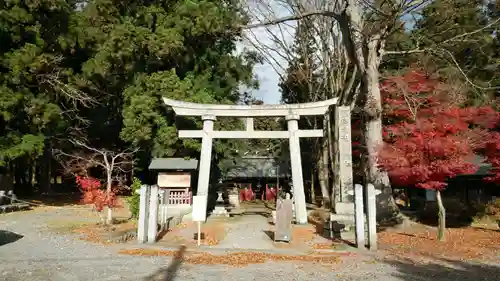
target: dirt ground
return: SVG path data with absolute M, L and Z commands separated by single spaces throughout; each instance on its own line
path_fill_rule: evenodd
M 402 281 L 497 280 L 500 275 L 499 240 L 498 229 L 489 230 L 471 227 L 448 230 L 447 242 L 435 241 L 435 228 L 416 224 L 406 228 L 389 229 L 379 233 L 379 251 L 373 252 L 347 251 L 332 251 L 303 254 L 281 254 L 263 250 L 216 251 L 215 245 L 197 249 L 192 243 L 188 245 L 187 252 L 183 257 L 179 252 L 161 250 L 162 246 L 141 245 L 131 242 L 125 244 L 89 242 L 78 230 L 87 229 L 103 230 L 98 227 L 99 217 L 87 206 L 39 207 L 32 211 L 4 214 L 0 216 L 0 238 L 4 239 L 0 245 L 0 280 L 44 280 L 198 280 L 202 281 L 241 280 L 305 280 Z M 330 247 L 332 243 L 315 244 L 310 241 L 315 234 L 315 227 L 294 227 L 294 234 L 298 244 L 302 240 L 312 248 Z M 240 228 L 248 217 L 243 217 L 232 239 L 237 240 L 238 235 L 248 235 L 243 238 L 250 238 L 258 234 L 262 239 L 262 228 Z M 217 235 L 224 232 L 214 224 L 212 231 L 220 246 L 230 236 L 229 232 L 217 239 Z M 133 221 L 117 224 L 116 229 L 134 228 Z M 116 211 L 117 218 L 129 218 L 125 210 Z M 262 226 L 272 230 L 272 225 L 260 224 L 260 220 L 256 220 L 254 226 Z M 178 232 L 193 226 L 179 225 Z M 235 230 L 234 224 L 223 225 L 230 230 Z M 178 279 L 170 278 L 173 273 Z

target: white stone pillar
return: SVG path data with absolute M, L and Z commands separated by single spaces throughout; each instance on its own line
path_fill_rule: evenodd
M 139 243 L 145 243 L 147 240 L 147 232 L 149 207 L 149 203 L 150 199 L 148 195 L 149 195 L 149 186 L 147 185 L 143 185 L 139 191 L 140 197 L 139 209 L 138 226 L 137 239 Z
M 296 221 L 297 224 L 307 224 L 307 213 L 303 180 L 301 156 L 300 141 L 298 133 L 299 130 L 298 125 L 299 115 L 288 115 L 286 118 L 288 124 L 289 140 L 290 154 L 292 175 L 293 185 L 293 190 L 295 207 Z
M 210 171 L 213 141 L 211 133 L 213 132 L 214 122 L 216 119 L 216 117 L 212 115 L 202 115 L 203 125 L 203 133 L 201 151 L 200 155 L 199 170 L 198 180 L 197 187 L 197 195 L 208 195 L 209 182 L 210 178 Z
M 355 201 L 354 199 L 355 211 L 355 232 L 356 246 L 361 249 L 365 249 L 365 221 L 364 217 L 363 196 L 363 186 L 357 183 L 354 188 L 354 193 Z
M 147 238 L 148 243 L 155 243 L 156 241 L 157 232 L 158 228 L 157 223 L 158 225 L 158 216 L 159 198 L 158 193 L 159 189 L 157 185 L 154 185 L 150 187 L 150 197 L 149 208 L 148 229 L 148 233 Z
M 254 119 L 249 117 L 247 117 L 245 123 L 246 127 L 246 131 L 254 131 Z
M 377 250 L 377 239 L 376 216 L 376 197 L 377 193 L 373 184 L 367 184 L 366 188 L 367 204 L 367 213 L 368 235 L 368 242 L 370 250 Z
M 338 140 L 337 138 L 339 154 L 339 167 L 340 189 L 340 193 L 337 199 L 339 203 L 336 203 L 337 213 L 347 213 L 345 214 L 353 213 L 353 200 L 352 196 L 353 186 L 352 156 L 351 126 L 351 112 L 349 106 L 340 106 L 336 108 L 336 119 L 338 130 Z

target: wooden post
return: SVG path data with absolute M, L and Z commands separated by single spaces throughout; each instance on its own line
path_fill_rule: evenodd
M 142 185 L 140 190 L 139 191 L 140 196 L 139 211 L 138 226 L 137 239 L 139 243 L 145 243 L 147 240 L 147 233 L 149 206 L 149 193 L 150 187 L 147 185 Z
M 366 184 L 367 206 L 367 212 L 368 234 L 368 244 L 370 250 L 377 250 L 377 239 L 376 216 L 376 192 L 375 187 L 371 184 Z
M 158 194 L 158 187 L 159 186 L 155 185 L 150 187 L 150 195 L 149 210 L 148 231 L 147 239 L 148 243 L 155 243 L 156 241 L 157 232 L 158 212 L 158 205 L 159 201 Z
M 363 191 L 363 186 L 357 183 L 354 188 L 355 206 L 355 224 L 356 244 L 357 248 L 361 249 L 365 249 L 365 228 L 364 230 L 365 222 L 364 218 L 363 197 L 362 193 Z
M 197 246 L 200 246 L 201 244 L 201 222 L 199 221 L 197 221 Z

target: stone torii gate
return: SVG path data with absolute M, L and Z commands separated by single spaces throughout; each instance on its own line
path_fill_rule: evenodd
M 177 116 L 185 116 L 201 117 L 203 124 L 203 130 L 178 130 L 179 138 L 201 138 L 202 142 L 197 191 L 197 195 L 208 195 L 209 180 L 212 152 L 213 138 L 234 139 L 289 139 L 289 144 L 296 217 L 296 223 L 301 224 L 307 223 L 307 214 L 303 178 L 301 152 L 299 139 L 303 137 L 324 137 L 324 130 L 299 130 L 298 121 L 301 116 L 315 116 L 324 115 L 331 106 L 336 104 L 336 98 L 323 101 L 299 104 L 259 105 L 236 105 L 214 104 L 202 104 L 186 102 L 163 98 L 165 104 L 172 107 Z M 350 115 L 350 108 L 346 106 L 337 107 L 335 120 L 338 124 L 339 131 L 336 135 L 342 135 L 338 139 L 340 175 L 340 196 L 336 196 L 338 201 L 352 204 L 347 194 L 353 190 L 352 175 L 352 167 Z M 253 121 L 254 117 L 286 117 L 288 131 L 254 131 Z M 229 117 L 246 118 L 246 131 L 213 131 L 214 123 L 217 117 Z

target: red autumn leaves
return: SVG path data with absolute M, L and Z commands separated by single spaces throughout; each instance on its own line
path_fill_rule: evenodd
M 453 90 L 437 79 L 427 76 L 424 72 L 412 71 L 403 76 L 391 77 L 381 84 L 384 107 L 384 146 L 379 150 L 378 161 L 380 167 L 388 172 L 394 184 L 403 186 L 414 185 L 418 187 L 429 189 L 440 189 L 445 188 L 447 179 L 462 174 L 473 174 L 479 169 L 478 165 L 473 160 L 475 155 L 482 155 L 493 167 L 494 176 L 491 180 L 499 180 L 500 157 L 499 153 L 500 139 L 498 130 L 500 126 L 500 114 L 491 107 L 462 107 L 462 102 L 459 95 L 455 94 Z
M 97 211 L 102 211 L 106 207 L 112 208 L 117 206 L 117 198 L 115 192 L 108 193 L 102 186 L 101 182 L 97 179 L 90 177 L 84 177 L 76 176 L 76 182 L 81 189 L 83 194 L 82 203 L 87 204 L 93 204 Z

